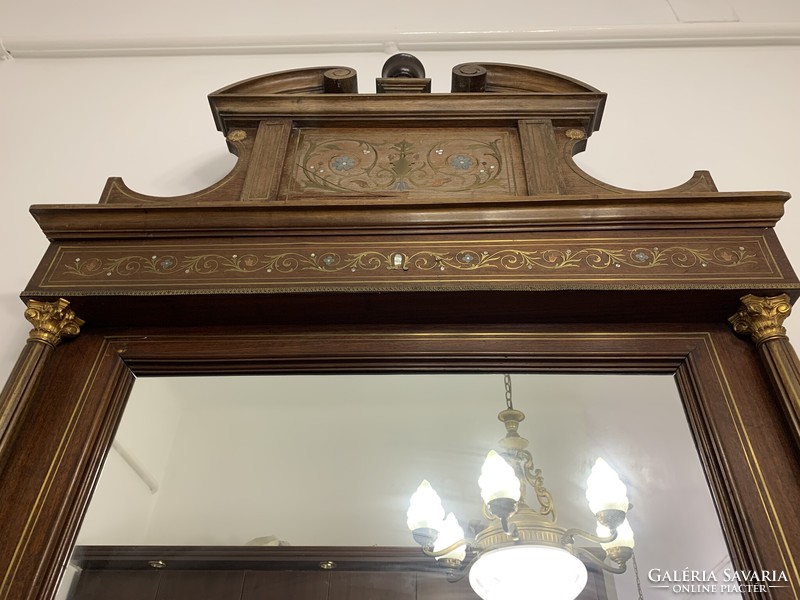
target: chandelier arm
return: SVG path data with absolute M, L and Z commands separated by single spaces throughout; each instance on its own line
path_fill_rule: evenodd
M 466 558 L 460 569 L 457 570 L 453 568 L 448 569 L 446 576 L 448 583 L 456 583 L 465 577 L 470 571 L 475 562 L 473 553 L 469 552 Z
M 475 544 L 475 540 L 466 538 L 460 540 L 441 550 L 435 551 L 432 546 L 423 546 L 422 549 L 423 553 L 427 556 L 435 558 L 444 556 L 462 546 L 467 546 L 468 551 Z
M 512 522 L 509 523 L 507 519 L 500 519 L 503 526 L 503 531 L 515 542 L 519 542 L 520 540 L 519 530 L 517 524 Z
M 544 485 L 544 480 L 541 469 L 534 469 L 534 466 L 532 454 L 527 450 L 523 450 L 521 454 L 525 459 L 522 467 L 522 471 L 528 484 L 530 485 L 536 494 L 537 500 L 540 505 L 539 513 L 543 516 L 549 515 L 554 523 L 557 519 L 556 509 L 551 495 Z
M 619 566 L 613 566 L 598 558 L 593 554 L 582 548 L 573 548 L 573 554 L 581 560 L 585 560 L 603 569 L 603 570 L 613 574 L 620 574 L 625 573 L 627 569 L 627 565 L 624 563 L 619 564 Z
M 610 543 L 617 539 L 617 533 L 616 529 L 611 530 L 610 535 L 603 537 L 594 535 L 584 530 L 577 528 L 570 528 L 565 531 L 561 538 L 562 544 L 573 544 L 575 536 L 579 536 L 589 541 L 597 543 Z

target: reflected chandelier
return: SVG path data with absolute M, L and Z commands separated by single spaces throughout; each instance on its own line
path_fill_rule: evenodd
M 617 474 L 602 458 L 598 458 L 588 479 L 586 497 L 597 520 L 597 535 L 576 528 L 566 529 L 558 525 L 555 506 L 550 493 L 545 487 L 541 469 L 535 469 L 527 440 L 518 434 L 518 425 L 526 416 L 513 407 L 510 375 L 504 375 L 507 408 L 499 413 L 498 418 L 506 427 L 506 436 L 499 441 L 498 451 L 490 451 L 483 465 L 479 481 L 483 503 L 483 513 L 490 523 L 471 539 L 466 539 L 462 529 L 452 512 L 446 515 L 439 496 L 427 481 L 423 481 L 411 498 L 407 523 L 423 552 L 450 570 L 451 576 L 460 571 L 459 579 L 468 572 L 470 585 L 483 600 L 574 600 L 586 585 L 588 574 L 584 562 L 594 564 L 611 573 L 623 573 L 633 553 L 633 533 L 626 519 L 629 506 L 626 487 Z M 600 544 L 606 554 L 602 560 L 588 549 L 575 544 L 576 537 Z M 528 506 L 528 485 L 532 489 L 539 510 Z

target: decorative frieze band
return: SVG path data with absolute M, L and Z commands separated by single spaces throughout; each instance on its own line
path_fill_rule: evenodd
M 207 243 L 144 244 L 128 246 L 59 246 L 39 281 L 32 282 L 42 289 L 121 288 L 128 286 L 275 285 L 301 285 L 335 284 L 472 283 L 506 281 L 512 283 L 557 282 L 656 282 L 715 281 L 732 283 L 757 280 L 774 281 L 784 278 L 760 237 L 746 236 L 707 243 L 689 238 L 631 239 L 591 239 L 394 242 L 347 241 L 283 244 L 279 242 Z

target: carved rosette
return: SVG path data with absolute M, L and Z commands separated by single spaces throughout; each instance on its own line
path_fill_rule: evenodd
M 77 317 L 75 313 L 69 306 L 69 302 L 64 299 L 60 299 L 51 303 L 32 300 L 28 301 L 25 317 L 34 326 L 29 335 L 29 340 L 43 343 L 55 347 L 65 338 L 76 336 L 80 331 L 80 326 L 84 324 L 83 320 Z
M 738 312 L 729 319 L 736 333 L 751 336 L 753 340 L 758 346 L 771 339 L 787 338 L 786 331 L 782 324 L 791 311 L 790 297 L 786 294 L 772 297 L 761 297 L 749 294 L 741 298 L 742 306 Z

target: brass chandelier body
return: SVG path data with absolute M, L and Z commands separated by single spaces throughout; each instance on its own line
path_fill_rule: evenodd
M 453 581 L 460 579 L 487 553 L 504 548 L 553 548 L 556 552 L 564 551 L 586 563 L 591 563 L 610 573 L 619 574 L 626 571 L 627 562 L 634 555 L 632 534 L 625 522 L 626 534 L 618 539 L 618 531 L 625 521 L 628 504 L 624 486 L 602 459 L 597 459 L 622 488 L 622 497 L 601 501 L 599 509 L 593 508 L 598 524 L 598 535 L 576 528 L 565 528 L 558 524 L 556 507 L 551 494 L 545 486 L 541 469 L 535 467 L 528 440 L 519 434 L 519 424 L 525 417 L 524 413 L 512 407 L 510 376 L 505 375 L 507 408 L 498 414 L 498 419 L 505 425 L 506 435 L 499 441 L 497 454 L 512 469 L 519 486 L 519 497 L 498 497 L 483 502 L 483 513 L 489 523 L 471 539 L 464 537 L 444 547 L 436 543 L 441 532 L 434 527 L 412 527 L 413 536 L 425 554 L 436 559 L 439 564 L 448 568 L 448 577 Z M 576 537 L 602 545 L 606 557 L 601 560 L 590 549 L 576 545 Z M 494 452 L 490 452 L 484 471 L 492 458 Z M 431 487 L 429 492 L 439 501 Z

